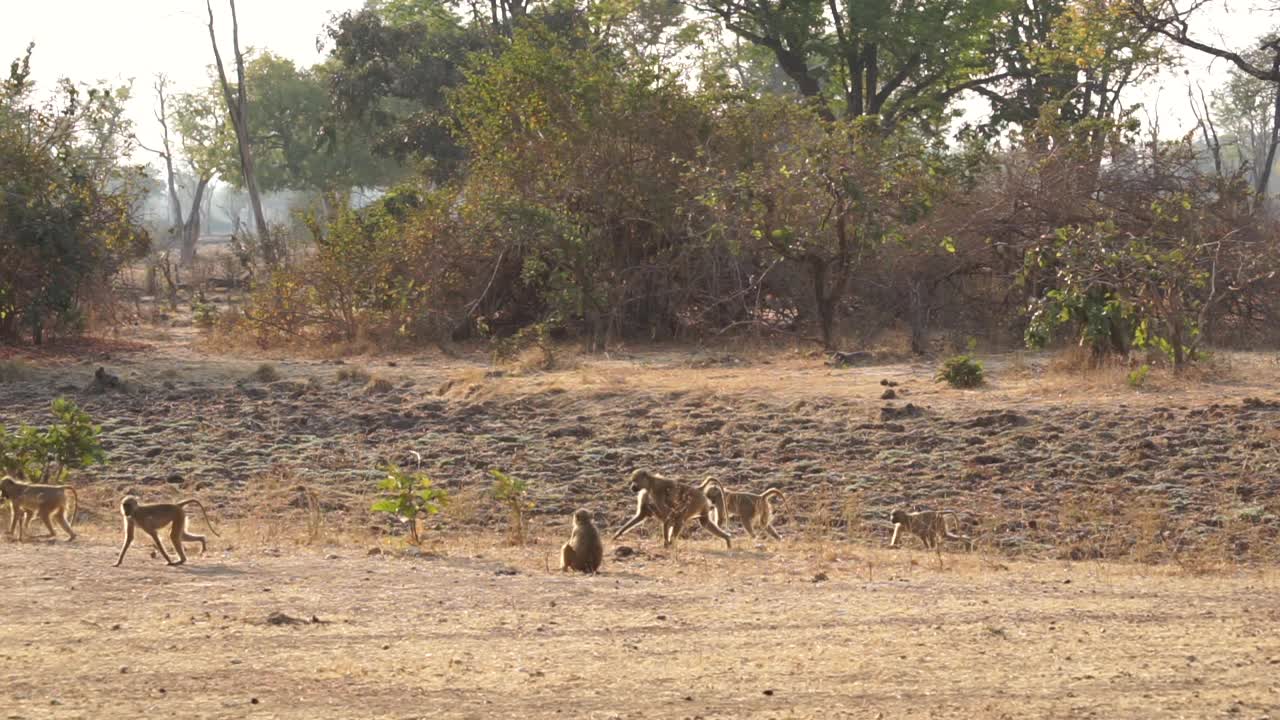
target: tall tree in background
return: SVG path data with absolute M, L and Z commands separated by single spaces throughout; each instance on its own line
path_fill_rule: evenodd
M 215 176 L 219 173 L 221 159 L 234 152 L 236 141 L 227 126 L 226 114 L 216 93 L 185 93 L 174 98 L 173 123 L 179 137 L 188 172 L 194 182 L 191 204 L 182 228 L 181 260 L 185 265 L 194 259 L 201 230 L 202 214 L 207 214 L 205 207 L 206 195 Z
M 1203 0 L 1180 3 L 1176 0 L 1127 0 L 1128 9 L 1136 19 L 1146 27 L 1180 46 L 1228 61 L 1239 72 L 1271 85 L 1272 103 L 1271 124 L 1266 141 L 1267 151 L 1255 185 L 1255 191 L 1259 198 L 1266 198 L 1277 151 L 1280 146 L 1280 93 L 1274 88 L 1280 88 L 1280 38 L 1268 35 L 1252 51 L 1229 49 L 1206 41 L 1192 30 L 1192 19 L 1207 3 Z
M 1004 6 L 1004 0 L 971 0 L 936 2 L 892 0 L 691 0 L 690 6 L 719 19 L 725 28 L 744 40 L 768 49 L 803 97 L 817 99 L 820 115 L 832 120 L 838 107 L 845 117 L 880 115 L 886 128 L 909 116 L 937 120 L 949 101 L 964 92 L 1004 79 L 1005 73 L 996 70 L 990 57 L 991 31 Z
M 160 73 L 156 75 L 153 87 L 155 91 L 157 106 L 155 110 L 155 117 L 161 128 L 161 147 L 151 148 L 141 144 L 138 146 L 155 154 L 163 160 L 165 173 L 170 218 L 168 234 L 171 240 L 183 223 L 183 216 L 181 200 L 178 194 L 170 132 L 167 86 L 168 82 L 166 74 Z
M 206 0 L 209 33 L 215 57 L 217 74 L 237 141 L 240 168 L 245 187 L 248 195 L 264 260 L 270 265 L 278 264 L 283 258 L 283 249 L 272 239 L 265 217 L 255 176 L 253 152 L 250 134 L 244 57 L 241 51 L 238 38 L 238 22 L 234 0 L 229 0 L 233 30 L 233 48 L 237 74 L 237 83 L 234 93 L 228 81 L 216 36 L 211 0 Z

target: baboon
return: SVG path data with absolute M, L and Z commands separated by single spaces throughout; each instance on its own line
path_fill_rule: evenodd
M 744 492 L 727 491 L 716 479 L 709 477 L 699 486 L 712 502 L 715 509 L 715 519 L 717 523 L 727 524 L 729 517 L 738 517 L 750 538 L 756 538 L 756 528 L 761 529 L 775 539 L 783 539 L 772 526 L 773 510 L 768 498 L 776 497 L 785 504 L 787 499 L 778 488 L 770 488 L 759 494 Z
M 926 548 L 937 549 L 940 553 L 941 541 L 946 540 L 963 541 L 968 549 L 972 547 L 972 540 L 967 536 L 954 534 L 947 529 L 945 518 L 949 515 L 959 517 L 955 511 L 924 511 L 911 513 L 898 509 L 892 512 L 890 518 L 895 527 L 889 547 L 894 547 L 903 527 L 921 539 Z
M 573 525 L 569 541 L 562 546 L 561 571 L 573 570 L 593 574 L 597 572 L 601 564 L 603 556 L 603 544 L 598 531 L 592 521 L 590 513 L 584 509 L 577 509 L 572 516 Z
M 68 542 L 78 537 L 72 529 L 68 520 L 68 492 L 74 504 L 69 511 L 70 519 L 74 521 L 75 513 L 78 508 L 78 496 L 74 488 L 65 486 L 21 483 L 6 475 L 0 482 L 0 501 L 9 499 L 12 515 L 8 534 L 13 535 L 16 526 L 18 539 L 22 540 L 32 517 L 38 515 L 49 531 L 49 537 L 54 537 L 56 533 L 50 521 L 52 516 L 56 516 L 58 523 L 68 535 Z
M 186 562 L 186 555 L 183 546 L 183 541 L 200 542 L 202 555 L 207 548 L 205 536 L 189 533 L 186 528 L 187 521 L 186 504 L 199 507 L 209 530 L 216 536 L 220 536 L 209 520 L 203 505 L 196 499 L 183 500 L 177 503 L 141 504 L 136 496 L 128 495 L 121 500 L 120 509 L 125 522 L 125 539 L 115 566 L 120 566 L 127 550 L 133 541 L 135 524 L 151 537 L 159 551 L 169 565 L 180 565 Z M 176 563 L 170 558 L 156 532 L 171 524 L 170 539 L 180 560 Z
M 726 548 L 731 548 L 731 537 L 709 516 L 714 507 L 705 493 L 698 487 L 681 483 L 639 468 L 630 475 L 630 489 L 637 494 L 637 513 L 615 533 L 614 540 L 636 525 L 650 517 L 662 519 L 664 547 L 669 547 L 681 531 L 687 521 L 698 518 L 706 529 L 726 541 Z

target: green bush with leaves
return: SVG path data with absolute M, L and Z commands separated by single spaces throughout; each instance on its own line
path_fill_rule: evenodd
M 438 514 L 447 504 L 449 499 L 447 491 L 441 488 L 434 487 L 431 478 L 422 471 L 408 472 L 393 464 L 388 464 L 383 470 L 388 474 L 378 483 L 378 487 L 386 496 L 371 505 L 371 511 L 391 514 L 409 526 L 411 542 L 417 546 L 421 541 L 418 525 L 418 520 L 421 516 Z
M 1135 389 L 1141 388 L 1144 384 L 1151 369 L 1151 365 L 1143 364 L 1127 374 L 1126 381 L 1129 386 Z
M 528 499 L 528 485 L 527 481 L 513 477 L 497 469 L 491 469 L 490 473 L 495 480 L 492 492 L 494 498 L 506 507 L 510 514 L 511 525 L 510 536 L 513 544 L 524 544 L 528 534 L 528 521 L 527 512 L 533 509 L 534 503 Z
M 979 386 L 984 383 L 984 370 L 982 362 L 966 354 L 949 357 L 937 373 L 936 381 L 944 381 L 956 388 L 971 388 Z
M 105 452 L 100 443 L 101 427 L 92 423 L 90 416 L 73 402 L 64 398 L 56 398 L 52 404 L 52 413 L 56 421 L 45 429 L 24 425 L 11 432 L 0 425 L 0 472 L 38 483 L 64 483 L 71 470 L 105 463 Z

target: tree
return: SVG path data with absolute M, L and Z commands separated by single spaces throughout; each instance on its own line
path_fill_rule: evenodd
M 244 56 L 239 46 L 238 25 L 234 0 L 229 0 L 233 31 L 233 48 L 237 77 L 237 83 L 234 94 L 229 84 L 217 41 L 211 0 L 206 0 L 209 33 L 214 53 L 217 74 L 237 142 L 237 146 L 242 179 L 249 197 L 260 245 L 263 249 L 264 258 L 270 266 L 283 261 L 283 249 L 272 237 L 265 218 L 255 176 L 253 150 L 250 132 Z
M 1182 7 L 1177 0 L 1128 0 L 1128 10 L 1146 28 L 1179 45 L 1230 62 L 1238 72 L 1274 86 L 1280 86 L 1280 39 L 1273 35 L 1263 37 L 1253 52 L 1242 52 L 1221 47 L 1205 41 L 1193 35 L 1191 23 L 1197 12 L 1207 4 L 1205 0 L 1193 0 Z M 1259 198 L 1266 199 L 1272 169 L 1276 160 L 1276 152 L 1280 145 L 1280 93 L 1273 88 L 1270 93 L 1273 100 L 1270 129 L 1268 133 L 1266 158 L 1260 168 L 1255 191 Z
M 201 216 L 205 213 L 206 195 L 214 178 L 226 167 L 225 159 L 237 144 L 226 122 L 227 116 L 214 91 L 205 93 L 193 93 L 180 95 L 175 98 L 172 119 L 180 141 L 188 172 L 195 182 L 188 214 L 182 226 L 181 263 L 188 264 L 194 259 L 201 230 Z
M 874 259 L 884 243 L 900 236 L 905 228 L 929 212 L 942 168 L 938 155 L 915 134 L 905 129 L 887 133 L 874 117 L 827 121 L 811 106 L 782 98 L 732 106 L 721 113 L 698 178 L 700 196 L 712 212 L 718 229 L 737 247 L 756 246 L 802 268 L 808 275 L 822 345 L 832 350 L 836 345 L 836 325 L 841 307 L 847 301 L 854 270 Z
M 13 341 L 24 326 L 36 344 L 42 343 L 48 328 L 76 332 L 83 324 L 82 302 L 85 291 L 106 284 L 124 264 L 146 254 L 150 241 L 135 216 L 146 176 L 141 168 L 124 165 L 121 160 L 132 148 L 132 131 L 122 112 L 127 90 L 96 87 L 83 91 L 68 80 L 60 81 L 51 99 L 36 104 L 29 50 L 11 64 L 8 76 L 0 86 L 0 258 L 0 338 Z
M 163 160 L 166 177 L 166 186 L 169 200 L 170 220 L 169 232 L 172 237 L 183 224 L 181 201 L 178 195 L 173 153 L 171 148 L 167 88 L 168 82 L 165 74 L 161 73 L 156 75 L 153 87 L 156 93 L 157 107 L 155 111 L 155 117 L 161 128 L 161 147 L 155 149 L 140 145 L 144 149 L 155 154 Z
M 1005 77 L 991 65 L 989 36 L 1004 5 L 1003 0 L 965 0 L 958 2 L 918 2 L 902 0 L 799 0 L 691 0 L 690 6 L 719 19 L 725 28 L 744 40 L 768 49 L 803 97 L 823 100 L 816 106 L 821 117 L 832 119 L 838 106 L 845 117 L 880 115 L 885 128 L 911 117 L 938 122 L 949 101 L 967 90 L 985 86 Z
M 525 308 L 543 316 L 523 320 L 553 319 L 584 322 L 589 347 L 600 348 L 637 326 L 656 334 L 674 326 L 675 306 L 686 282 L 678 258 L 691 251 L 680 186 L 684 164 L 694 159 L 705 115 L 675 77 L 656 68 L 636 66 L 606 48 L 594 47 L 580 34 L 570 35 L 533 23 L 516 33 L 511 45 L 502 55 L 479 57 L 468 81 L 451 96 L 461 138 L 470 158 L 464 193 L 477 236 L 500 240 L 493 286 L 508 293 L 531 292 L 540 302 Z
M 245 67 L 249 104 L 257 110 L 250 119 L 249 134 L 254 151 L 258 186 L 264 191 L 294 190 L 321 193 L 338 193 L 354 187 L 389 185 L 401 174 L 397 163 L 373 155 L 369 133 L 361 127 L 342 123 L 339 131 L 326 140 L 324 135 L 332 106 L 327 90 L 327 66 L 306 69 L 297 67 L 292 61 L 269 52 L 262 52 L 248 60 Z M 246 187 L 238 165 L 235 145 L 221 145 L 219 175 L 237 187 Z
M 485 34 L 466 28 L 444 0 L 401 0 L 390 2 L 370 2 L 362 10 L 346 12 L 336 17 L 325 30 L 333 45 L 322 73 L 331 97 L 332 114 L 324 129 L 326 140 L 336 142 L 352 128 L 367 128 L 377 154 L 402 161 L 411 160 L 426 164 L 430 175 L 439 180 L 452 176 L 462 159 L 461 149 L 452 135 L 446 93 L 461 84 L 467 55 L 489 46 Z
M 1212 112 L 1216 117 L 1220 138 L 1220 148 L 1231 150 L 1235 167 L 1244 167 L 1258 202 L 1264 203 L 1275 158 L 1275 149 L 1280 136 L 1277 132 L 1277 94 L 1280 84 L 1258 78 L 1236 67 L 1231 67 L 1227 82 L 1212 93 Z M 1269 51 L 1264 40 L 1263 46 L 1245 54 L 1246 60 L 1258 66 L 1265 66 Z M 1207 117 L 1202 120 L 1207 123 L 1213 120 Z

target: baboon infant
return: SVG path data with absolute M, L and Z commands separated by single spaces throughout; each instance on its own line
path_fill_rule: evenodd
M 8 533 L 12 535 L 17 527 L 18 540 L 24 539 L 26 529 L 33 517 L 38 515 L 49 531 L 49 537 L 54 537 L 56 533 L 50 521 L 55 516 L 59 524 L 68 535 L 68 541 L 74 540 L 77 536 L 72 529 L 68 520 L 68 513 L 73 522 L 78 503 L 78 496 L 74 488 L 65 486 L 21 483 L 6 475 L 0 482 L 0 501 L 9 500 L 12 514 Z M 68 493 L 74 502 L 69 512 Z
M 972 540 L 967 536 L 954 534 L 947 529 L 945 518 L 949 515 L 958 516 L 954 511 L 925 511 L 910 513 L 899 509 L 892 511 L 890 519 L 894 526 L 890 547 L 895 547 L 900 532 L 903 527 L 921 539 L 926 548 L 940 549 L 942 540 L 963 541 L 968 549 L 972 547 Z
M 200 542 L 202 555 L 207 548 L 205 536 L 187 532 L 187 514 L 184 506 L 193 505 L 199 507 L 206 524 L 215 536 L 220 536 L 210 522 L 204 507 L 198 500 L 190 499 L 174 503 L 152 504 L 140 504 L 136 497 L 129 495 L 122 499 L 120 507 L 125 523 L 125 539 L 115 566 L 119 567 L 133 540 L 135 524 L 150 536 L 161 554 L 169 565 L 180 565 L 186 562 L 186 555 L 183 546 L 183 541 Z M 179 559 L 177 563 L 169 557 L 156 532 L 171 525 L 170 538 Z
M 579 509 L 572 514 L 572 528 L 569 541 L 562 546 L 561 571 L 573 570 L 593 574 L 597 572 L 603 560 L 603 544 L 598 531 L 592 521 L 590 513 L 584 509 Z
M 738 517 L 749 537 L 756 538 L 756 528 L 761 529 L 775 539 L 783 539 L 772 526 L 773 510 L 768 498 L 777 497 L 785 504 L 786 498 L 778 488 L 770 488 L 759 494 L 747 492 L 726 491 L 715 478 L 709 477 L 699 486 L 713 503 L 715 510 L 715 520 L 724 527 L 730 517 Z
M 642 469 L 634 471 L 630 478 L 630 487 L 637 497 L 637 513 L 614 534 L 615 541 L 627 531 L 649 517 L 657 517 L 662 521 L 664 547 L 669 547 L 689 520 L 698 518 L 706 529 L 726 541 L 726 548 L 731 548 L 731 537 L 709 516 L 714 507 L 708 497 L 699 487 L 678 482 Z

